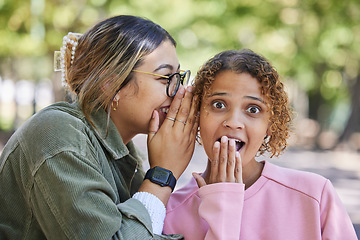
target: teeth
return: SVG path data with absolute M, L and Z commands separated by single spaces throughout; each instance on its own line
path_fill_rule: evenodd
M 235 140 L 236 150 L 237 151 L 238 151 L 244 146 L 244 142 L 241 141 L 237 139 L 233 139 Z M 229 139 L 230 141 L 230 138 Z
M 236 144 L 240 144 L 244 142 L 240 141 L 242 140 L 234 139 Z M 234 138 L 228 138 L 228 140 L 232 140 Z M 221 138 L 219 138 L 218 141 L 221 142 Z
M 168 113 L 169 108 L 161 108 L 160 111 L 166 114 Z

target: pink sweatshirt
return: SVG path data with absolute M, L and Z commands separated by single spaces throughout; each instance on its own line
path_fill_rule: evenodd
M 343 240 L 356 240 L 357 238 L 354 228 L 348 215 L 330 181 L 317 174 L 282 168 L 266 161 L 261 177 L 249 188 L 245 192 L 243 184 L 231 183 L 221 183 L 208 185 L 199 189 L 193 178 L 188 185 L 172 194 L 167 206 L 167 213 L 163 230 L 165 234 L 176 233 L 184 234 L 186 240 L 200 240 L 207 239 L 236 240 L 240 239 L 247 240 L 316 240 L 324 239 Z

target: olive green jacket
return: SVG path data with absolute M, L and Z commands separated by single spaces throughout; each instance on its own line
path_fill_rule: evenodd
M 0 239 L 77 239 L 137 239 L 180 239 L 182 236 L 158 236 L 153 234 L 150 216 L 140 201 L 131 198 L 142 183 L 144 174 L 141 161 L 132 142 L 125 146 L 114 124 L 110 120 L 108 135 L 104 138 L 106 132 L 107 118 L 106 112 L 100 111 L 90 117 L 96 128 L 87 121 L 77 103 L 72 104 L 64 103 L 54 104 L 44 109 L 30 118 L 23 126 L 14 133 L 3 150 L 0 159 Z

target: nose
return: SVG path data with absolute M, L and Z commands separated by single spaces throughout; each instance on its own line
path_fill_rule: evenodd
M 239 114 L 231 114 L 231 116 L 230 116 L 223 122 L 223 126 L 226 128 L 235 129 L 243 129 L 244 127 L 244 121 L 242 119 Z

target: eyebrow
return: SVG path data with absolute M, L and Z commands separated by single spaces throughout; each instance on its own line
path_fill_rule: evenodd
M 244 97 L 252 99 L 258 101 L 259 101 L 265 104 L 265 101 L 261 98 L 256 97 L 252 96 L 246 96 Z
M 218 96 L 229 95 L 226 93 L 221 93 L 223 92 L 219 93 L 213 93 L 209 95 L 209 97 Z
M 248 95 L 244 97 L 247 98 L 261 102 L 265 104 L 265 101 L 261 98 L 256 97 Z M 229 95 L 228 93 L 222 92 L 216 92 L 210 95 L 209 96 L 209 97 L 220 96 Z
M 156 72 L 160 70 L 165 68 L 166 69 L 173 70 L 173 66 L 169 64 L 162 64 L 153 71 Z M 178 70 L 180 69 L 180 64 L 179 63 L 177 71 Z

